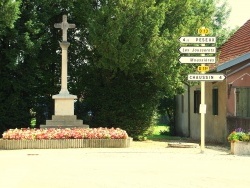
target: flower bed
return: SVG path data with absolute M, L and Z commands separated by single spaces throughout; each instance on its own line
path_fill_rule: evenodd
M 228 140 L 231 144 L 231 153 L 235 155 L 250 155 L 250 131 L 244 131 L 243 129 L 239 128 L 236 129 L 236 130 L 229 134 L 231 135 L 228 136 Z
M 104 128 L 85 129 L 81 128 L 67 128 L 65 129 L 51 128 L 49 129 L 11 129 L 3 133 L 3 137 L 0 141 L 0 149 L 42 149 L 65 148 L 82 148 L 93 147 L 97 148 L 112 147 L 129 147 L 132 139 L 128 137 L 127 133 L 123 130 L 118 128 L 110 128 L 112 129 Z

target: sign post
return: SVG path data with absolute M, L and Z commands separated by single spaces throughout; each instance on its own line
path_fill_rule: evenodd
M 200 106 L 199 111 L 201 115 L 200 122 L 201 120 L 201 144 L 200 149 L 201 147 L 201 153 L 204 153 L 205 145 L 205 116 L 206 112 L 205 95 L 205 81 L 201 81 L 201 102 Z M 200 36 L 204 36 L 209 33 L 209 29 L 208 29 L 204 27 L 200 27 L 202 28 L 198 29 L 198 33 L 202 35 Z M 201 74 L 205 74 L 206 73 L 205 71 L 201 71 Z M 201 66 L 205 66 L 204 62 L 203 64 L 202 62 Z M 205 46 L 205 44 L 201 44 L 201 46 Z M 205 56 L 205 54 L 201 54 L 201 56 Z
M 188 76 L 188 80 L 191 81 L 200 81 L 201 89 L 201 102 L 199 107 L 200 119 L 200 123 L 201 144 L 200 142 L 201 153 L 204 153 L 205 145 L 205 116 L 206 112 L 205 95 L 205 82 L 208 81 L 212 82 L 217 81 L 221 81 L 225 79 L 225 76 L 222 74 L 212 74 L 210 73 L 206 74 L 207 71 L 209 71 L 209 66 L 205 66 L 205 64 L 209 64 L 217 62 L 216 61 L 216 57 L 208 55 L 209 56 L 205 56 L 205 54 L 215 54 L 216 52 L 216 48 L 215 46 L 209 47 L 204 44 L 211 44 L 216 43 L 216 37 L 211 37 L 205 36 L 210 33 L 210 29 L 203 27 L 202 27 L 198 29 L 198 34 L 201 36 L 183 36 L 178 39 L 182 43 L 189 43 L 200 44 L 200 46 L 184 46 L 180 47 L 179 51 L 183 54 L 200 54 L 200 56 L 187 56 L 185 57 L 183 56 L 179 58 L 180 63 L 198 63 L 202 64 L 196 69 L 201 73 L 199 74 L 189 74 Z

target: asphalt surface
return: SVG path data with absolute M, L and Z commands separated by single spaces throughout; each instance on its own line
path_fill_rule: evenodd
M 142 146 L 134 142 L 130 148 L 92 148 L 74 149 L 20 150 L 0 150 L 0 188 L 72 188 L 76 187 L 101 188 L 184 188 L 219 188 L 250 187 L 250 156 L 235 156 L 230 154 L 227 148 L 208 147 L 202 155 L 199 148 L 168 148 L 165 142 L 158 144 L 146 143 Z

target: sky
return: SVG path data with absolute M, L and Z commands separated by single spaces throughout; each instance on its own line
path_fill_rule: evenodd
M 230 8 L 231 6 L 231 13 L 227 23 L 227 26 L 234 28 L 236 26 L 242 26 L 249 18 L 250 20 L 250 0 L 226 0 Z

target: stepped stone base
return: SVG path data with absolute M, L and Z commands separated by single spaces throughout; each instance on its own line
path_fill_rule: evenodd
M 76 116 L 77 115 L 53 115 L 52 118 L 52 120 L 46 120 L 46 125 L 40 125 L 40 128 L 75 128 L 73 127 L 82 128 L 89 128 L 89 125 L 83 124 L 83 120 L 78 120 Z

